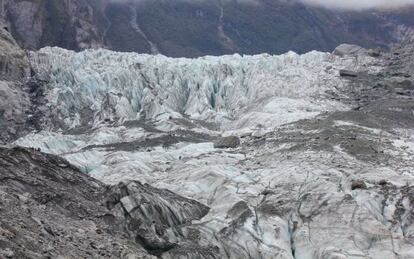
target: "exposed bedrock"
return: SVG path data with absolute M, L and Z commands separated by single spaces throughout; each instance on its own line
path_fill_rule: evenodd
M 17 136 L 22 136 L 18 132 L 24 129 L 25 123 L 27 119 L 27 113 L 30 109 L 30 97 L 23 88 L 25 80 L 30 74 L 30 68 L 29 61 L 25 53 L 18 45 L 6 29 L 4 24 L 0 23 L 0 143 L 11 140 Z
M 79 258 L 154 258 L 150 254 L 160 254 L 173 248 L 178 248 L 187 240 L 180 232 L 182 228 L 191 227 L 193 221 L 201 218 L 208 212 L 209 208 L 195 201 L 184 198 L 169 191 L 155 188 L 134 181 L 110 187 L 86 175 L 71 165 L 64 159 L 51 155 L 44 154 L 34 149 L 15 148 L 11 149 L 0 148 L 0 213 L 2 220 L 0 226 L 0 247 L 4 257 L 11 258 L 75 257 Z M 196 246 L 193 253 L 197 253 Z M 6 251 L 10 256 L 5 255 Z

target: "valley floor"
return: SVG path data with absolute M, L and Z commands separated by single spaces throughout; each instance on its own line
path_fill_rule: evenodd
M 43 131 L 29 134 L 15 141 L 13 145 L 25 146 L 63 157 L 81 171 L 106 184 L 118 186 L 126 198 L 117 199 L 130 223 L 134 222 L 139 227 L 126 227 L 129 238 L 147 253 L 164 258 L 218 258 L 343 259 L 348 258 L 403 259 L 414 258 L 414 84 L 410 73 L 398 74 L 388 66 L 389 56 L 373 57 L 364 52 L 340 55 L 312 52 L 301 56 L 291 53 L 280 56 L 228 56 L 220 58 L 208 57 L 197 59 L 171 59 L 160 56 L 124 54 L 101 50 L 76 53 L 55 48 L 47 48 L 31 54 L 31 62 L 42 85 L 44 100 L 36 109 L 46 114 Z M 242 143 L 234 148 L 216 148 L 214 144 L 224 136 L 238 136 Z M 140 183 L 126 186 L 142 196 L 123 190 L 122 182 L 138 181 L 151 187 L 143 190 Z

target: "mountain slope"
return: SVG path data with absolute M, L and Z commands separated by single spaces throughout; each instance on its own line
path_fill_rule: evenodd
M 189 249 L 184 246 L 178 245 L 172 240 L 168 240 L 167 236 L 171 237 L 191 226 L 190 222 L 204 216 L 209 211 L 207 207 L 195 201 L 184 198 L 166 190 L 157 189 L 136 181 L 124 182 L 114 186 L 108 186 L 82 173 L 63 159 L 52 155 L 44 154 L 36 150 L 15 147 L 11 149 L 0 148 L 0 213 L 2 220 L 0 227 L 0 256 L 7 258 L 41 258 L 45 257 L 102 258 L 157 258 L 152 255 L 167 252 L 174 256 L 174 250 Z M 203 252 L 193 247 L 195 255 Z
M 251 54 L 265 53 L 278 54 L 291 50 L 302 53 L 312 50 L 331 51 L 340 43 L 352 43 L 367 47 L 387 47 L 392 43 L 399 41 L 406 32 L 412 30 L 414 23 L 411 9 L 388 12 L 341 12 L 306 6 L 291 1 L 273 1 L 261 0 L 253 4 L 245 4 L 234 1 L 123 1 L 95 0 L 91 1 L 81 0 L 59 1 L 51 0 L 29 1 L 12 1 L 4 0 L 2 7 L 3 18 L 9 22 L 13 35 L 24 48 L 37 49 L 46 46 L 56 46 L 76 50 L 103 46 L 118 51 L 133 51 L 141 53 L 160 53 L 173 57 L 194 57 L 206 55 L 218 55 L 234 53 Z
M 28 113 L 30 110 L 31 104 L 30 97 L 27 91 L 25 91 L 25 85 L 27 77 L 30 75 L 30 68 L 29 61 L 25 53 L 18 45 L 9 32 L 4 29 L 4 24 L 0 23 L 1 28 L 0 29 L 0 144 L 4 141 L 9 141 L 28 132 L 27 124 L 28 118 Z
M 94 1 L 78 0 L 63 1 L 47 0 L 25 0 L 21 1 L 3 0 L 1 8 L 2 19 L 8 23 L 9 30 L 24 49 L 36 49 L 42 46 L 56 45 L 70 49 L 80 49 L 103 46 L 101 32 L 95 13 L 99 10 Z

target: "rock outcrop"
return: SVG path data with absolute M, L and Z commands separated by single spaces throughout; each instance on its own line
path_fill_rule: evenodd
M 351 13 L 325 9 L 312 6 L 305 6 L 297 1 L 257 1 L 252 5 L 250 1 L 140 1 L 114 0 L 69 0 L 63 1 L 41 0 L 2 0 L 0 6 L 0 16 L 9 23 L 11 31 L 22 47 L 34 50 L 47 46 L 55 46 L 75 50 L 103 47 L 118 51 L 134 51 L 140 53 L 160 53 L 174 57 L 192 57 L 208 55 L 219 55 L 236 53 L 247 54 L 269 53 L 279 54 L 292 50 L 301 53 L 313 50 L 331 51 L 338 45 L 345 42 L 371 47 L 379 46 L 384 48 L 400 39 L 402 32 L 413 29 L 412 9 L 374 12 L 364 11 Z
M 30 74 L 30 68 L 29 61 L 24 51 L 19 46 L 8 31 L 6 25 L 0 22 L 0 143 L 11 140 L 20 135 L 18 131 L 25 131 L 24 129 L 30 107 L 30 96 L 24 89 L 25 82 Z
M 235 148 L 239 146 L 240 144 L 240 138 L 236 136 L 229 136 L 227 137 L 223 137 L 219 139 L 214 143 L 214 147 L 217 148 Z
M 365 54 L 368 51 L 360 46 L 349 44 L 342 44 L 335 48 L 335 49 L 333 52 L 334 55 L 337 55 L 342 57 L 346 55 L 356 56 Z
M 22 47 L 26 49 L 36 49 L 42 46 L 57 45 L 67 48 L 77 50 L 88 48 L 103 47 L 102 37 L 98 34 L 102 31 L 99 22 L 102 17 L 96 15 L 99 9 L 98 3 L 103 1 L 72 0 L 66 1 L 49 1 L 41 0 L 37 1 L 27 0 L 21 1 L 3 0 L 0 9 L 3 20 L 9 23 L 9 30 Z
M 169 191 L 153 188 L 135 181 L 110 187 L 82 173 L 63 159 L 52 155 L 44 154 L 36 150 L 16 147 L 12 149 L 0 148 L 0 216 L 3 220 L 0 224 L 0 254 L 7 258 L 62 258 L 157 258 L 150 254 L 159 254 L 178 247 L 187 240 L 178 233 L 185 227 L 190 227 L 193 221 L 201 218 L 209 211 L 207 207 L 193 200 L 186 199 Z M 193 251 L 197 253 L 195 246 Z
M 28 59 L 23 49 L 21 49 L 12 36 L 9 32 L 5 24 L 0 23 L 0 79 L 4 81 L 19 81 L 23 80 L 30 75 L 30 68 Z
M 32 149 L 24 149 L 20 148 L 8 149 L 0 148 L 0 190 L 1 200 L 0 209 L 1 219 L 8 219 L 0 224 L 1 238 L 1 249 L 13 252 L 12 258 L 36 258 L 51 257 L 96 258 L 100 257 L 117 258 L 125 258 L 130 255 L 144 256 L 148 254 L 144 250 L 134 246 L 129 240 L 123 236 L 123 232 L 104 222 L 112 216 L 100 201 L 105 190 L 105 186 L 99 182 L 81 173 L 63 159 L 50 155 L 46 155 Z
M 358 75 L 357 73 L 349 70 L 340 70 L 339 73 L 340 76 L 343 77 L 357 77 Z
M 121 183 L 113 187 L 109 191 L 109 196 L 106 201 L 106 205 L 110 211 L 114 211 L 118 218 L 121 218 L 126 230 L 132 238 L 147 250 L 154 254 L 160 255 L 174 248 L 179 247 L 179 244 L 175 241 L 183 239 L 181 233 L 185 228 L 190 226 L 193 220 L 199 220 L 208 213 L 209 208 L 193 200 L 186 199 L 175 194 L 167 190 L 156 189 L 148 185 L 144 185 L 135 181 L 125 183 Z

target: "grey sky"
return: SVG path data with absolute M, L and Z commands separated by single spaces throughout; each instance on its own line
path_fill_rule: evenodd
M 414 0 L 292 0 L 295 1 L 299 1 L 306 4 L 319 6 L 332 9 L 360 10 L 371 9 L 391 9 L 400 8 L 408 6 L 414 6 Z M 243 3 L 260 3 L 260 0 L 236 0 L 236 2 Z M 132 2 L 147 1 L 149 0 L 108 0 L 114 2 Z M 197 2 L 204 1 L 211 1 L 209 0 L 174 0 L 177 1 Z M 287 1 L 285 0 L 273 0 L 276 1 Z M 224 1 L 229 1 L 227 0 L 221 0 Z M 153 0 L 151 1 L 157 1 Z M 175 1 L 171 0 L 169 1 Z
M 302 2 L 308 4 L 321 6 L 329 8 L 340 9 L 360 10 L 363 9 L 388 9 L 399 8 L 412 5 L 414 7 L 414 0 L 299 0 Z

